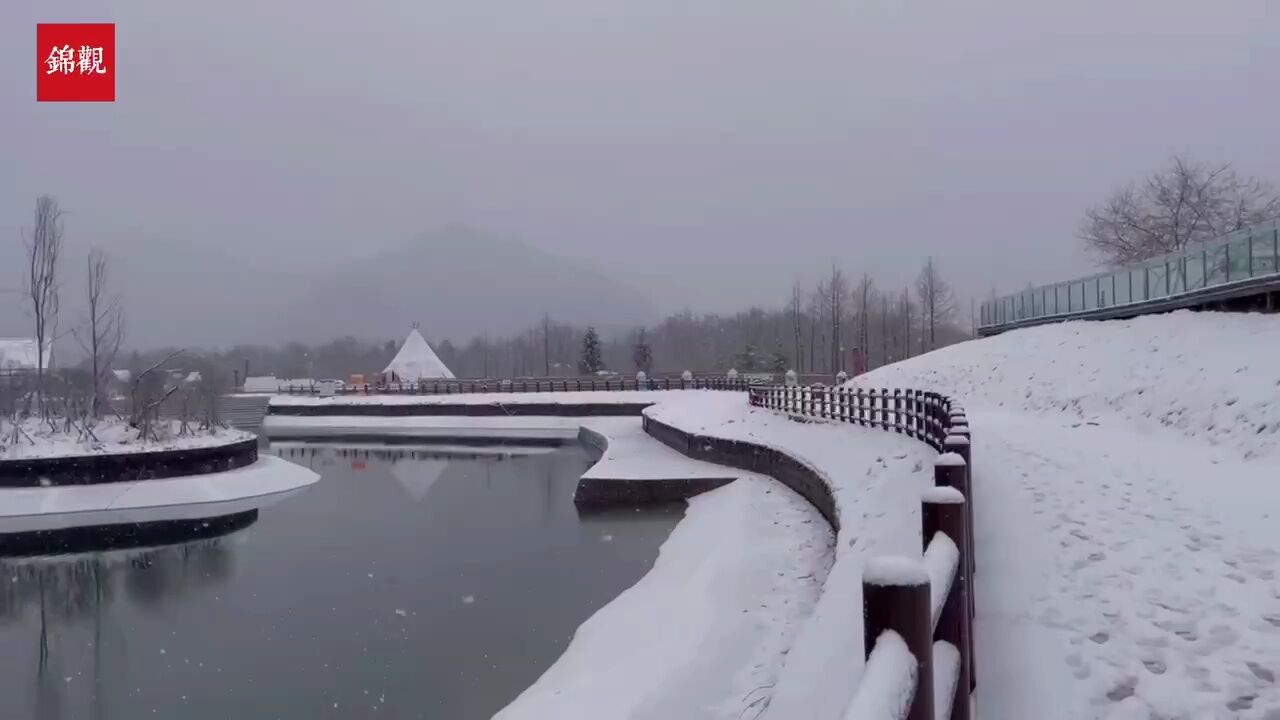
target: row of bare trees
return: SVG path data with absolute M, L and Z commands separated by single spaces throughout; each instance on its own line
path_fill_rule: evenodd
M 125 313 L 120 297 L 111 290 L 108 258 L 95 248 L 87 255 L 83 317 L 64 331 L 59 329 L 62 319 L 62 261 L 65 237 L 64 212 L 52 196 L 38 197 L 31 227 L 22 237 L 27 260 L 24 270 L 24 294 L 36 347 L 36 361 L 29 378 L 20 369 L 0 378 L 0 399 L 12 424 L 11 433 L 0 432 L 0 442 L 35 441 L 22 425 L 31 417 L 39 418 L 40 429 L 96 441 L 95 426 L 109 413 L 138 431 L 138 439 L 158 439 L 157 422 L 166 403 L 178 409 L 174 413 L 180 420 L 179 435 L 222 426 L 217 412 L 219 370 L 213 365 L 201 366 L 197 382 L 188 382 L 170 372 L 174 363 L 184 358 L 182 351 L 173 351 L 128 377 L 128 408 L 112 408 L 106 390 L 118 376 L 113 374 L 125 332 Z M 51 348 L 69 334 L 85 353 L 84 369 L 66 368 L 51 371 Z
M 27 262 L 24 284 L 36 347 L 35 382 L 34 394 L 35 410 L 42 419 L 47 419 L 58 409 L 49 397 L 48 374 L 51 348 L 65 333 L 58 332 L 61 315 L 61 287 L 60 266 L 64 245 L 63 211 L 52 196 L 42 196 L 37 199 L 31 231 L 22 233 Z M 87 258 L 86 317 L 68 330 L 88 355 L 90 369 L 91 387 L 84 411 L 93 419 L 101 416 L 103 392 L 112 363 L 118 353 L 124 332 L 124 312 L 119 298 L 108 291 L 108 261 L 101 251 L 93 249 Z
M 723 372 L 733 366 L 741 371 L 782 371 L 793 368 L 803 373 L 826 374 L 880 366 L 967 338 L 967 322 L 960 324 L 954 295 L 934 261 L 925 262 L 913 286 L 883 289 L 866 273 L 852 280 L 838 266 L 809 289 L 795 282 L 787 306 L 773 309 L 757 307 L 731 314 L 676 313 L 647 328 L 601 330 L 597 348 L 604 368 L 620 372 L 677 372 L 687 369 Z M 557 321 L 548 316 L 526 330 L 507 337 L 478 336 L 461 345 L 448 340 L 434 342 L 432 347 L 458 377 L 578 376 L 589 329 Z M 243 346 L 223 351 L 191 351 L 185 355 L 227 376 L 272 375 L 282 378 L 346 378 L 355 372 L 369 376 L 385 367 L 397 351 L 396 341 L 367 342 L 348 337 L 320 345 L 289 343 L 281 347 Z M 137 370 L 165 357 L 169 350 L 126 357 L 124 365 Z

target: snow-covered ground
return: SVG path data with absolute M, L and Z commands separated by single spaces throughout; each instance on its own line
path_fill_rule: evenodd
M 581 418 L 580 424 L 606 438 L 607 446 L 599 460 L 581 478 L 634 479 L 640 480 L 659 479 L 724 478 L 741 476 L 741 472 L 724 466 L 692 459 L 654 439 L 644 432 L 640 417 L 612 418 Z
M 920 555 L 920 497 L 932 484 L 934 451 L 924 444 L 901 435 L 843 424 L 797 423 L 769 410 L 751 407 L 741 392 L 698 397 L 676 398 L 645 411 L 651 417 L 689 432 L 748 441 L 782 450 L 820 472 L 834 489 L 841 526 L 834 564 L 814 613 L 805 620 L 775 685 L 759 692 L 767 696 L 761 717 L 786 720 L 801 718 L 818 720 L 843 718 L 858 685 L 864 657 L 861 617 L 861 579 L 864 562 L 879 555 Z M 698 521 L 686 519 L 682 525 Z
M 659 720 L 736 719 L 754 717 L 766 703 L 798 630 L 813 610 L 830 567 L 833 553 L 831 530 L 812 506 L 793 492 L 770 479 L 737 471 L 738 481 L 691 499 L 687 513 L 664 544 L 652 571 L 581 625 L 566 651 L 546 673 L 498 715 L 497 720 Z
M 614 404 L 651 403 L 689 395 L 701 396 L 723 394 L 724 391 L 699 390 L 609 391 L 593 391 L 492 393 L 464 393 L 441 395 L 384 394 L 352 394 L 324 398 L 312 395 L 299 395 L 279 394 L 271 396 L 270 405 L 275 406 L 322 405 L 334 406 L 351 405 L 486 404 L 514 405 L 519 404 Z M 731 392 L 727 394 L 742 397 L 742 392 Z
M 577 437 L 578 429 L 587 418 L 530 416 L 298 416 L 269 414 L 263 420 L 263 433 L 272 439 L 340 437 L 348 438 L 361 436 L 376 437 L 454 438 L 509 438 L 559 440 L 569 441 Z
M 872 372 L 856 380 L 857 385 L 935 388 L 963 401 L 974 433 L 978 707 L 983 718 L 1236 718 L 1274 720 L 1280 717 L 1280 455 L 1280 316 L 1181 312 L 1126 321 L 1080 322 L 1026 329 L 947 348 Z
M 162 421 L 156 428 L 159 440 L 137 441 L 138 431 L 116 419 L 100 421 L 94 428 L 95 441 L 91 438 L 81 439 L 79 432 L 74 429 L 69 433 L 63 432 L 62 424 L 57 422 L 57 433 L 36 418 L 22 420 L 22 431 L 15 441 L 13 424 L 0 421 L 0 433 L 3 437 L 0 447 L 0 460 L 115 454 L 201 448 L 230 444 L 255 437 L 253 434 L 232 428 L 218 428 L 211 431 L 195 431 L 196 423 L 190 422 L 192 432 L 179 436 L 179 421 Z

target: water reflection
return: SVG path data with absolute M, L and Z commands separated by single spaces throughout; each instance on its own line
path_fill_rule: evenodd
M 88 717 L 105 718 L 120 657 L 127 654 L 131 635 L 110 610 L 119 598 L 152 611 L 161 611 L 166 604 L 180 602 L 191 593 L 206 593 L 233 575 L 234 546 L 227 537 L 137 550 L 63 554 L 20 559 L 0 559 L 0 629 L 6 650 L 34 643 L 33 655 L 7 650 L 5 668 L 10 680 L 29 674 L 29 704 L 24 707 L 22 693 L 9 693 L 1 700 L 5 717 L 31 717 L 43 720 L 85 716 L 80 708 L 88 708 Z M 9 667 L 23 656 L 35 658 L 34 670 Z
M 265 512 L 252 526 L 220 539 L 165 547 L 0 559 L 0 718 L 131 720 L 147 717 L 220 720 L 227 718 L 490 718 L 558 659 L 581 622 L 646 573 L 683 509 L 678 506 L 658 512 L 615 512 L 580 517 L 572 501 L 574 486 L 593 459 L 578 445 L 530 454 L 519 448 L 287 445 L 269 450 L 323 475 L 318 484 Z

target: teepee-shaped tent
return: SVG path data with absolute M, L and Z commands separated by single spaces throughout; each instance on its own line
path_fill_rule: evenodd
M 416 382 L 422 379 L 451 379 L 455 376 L 444 364 L 428 344 L 415 325 L 401 346 L 397 354 L 383 372 L 383 379 L 388 382 Z

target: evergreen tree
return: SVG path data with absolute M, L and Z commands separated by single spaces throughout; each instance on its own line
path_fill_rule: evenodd
M 760 365 L 760 359 L 758 350 L 754 345 L 748 344 L 737 357 L 737 364 L 742 371 L 751 372 L 758 370 Z
M 636 342 L 633 348 L 633 362 L 637 371 L 641 371 L 647 374 L 651 371 L 652 363 L 652 349 L 647 340 L 646 332 L 643 327 L 638 330 Z
M 588 374 L 594 374 L 603 369 L 604 365 L 601 354 L 600 339 L 594 326 L 589 326 L 585 334 L 583 340 L 582 352 L 579 364 L 580 373 Z
M 771 365 L 772 372 L 777 373 L 785 373 L 789 365 L 789 360 L 784 351 L 780 339 L 776 345 Z

